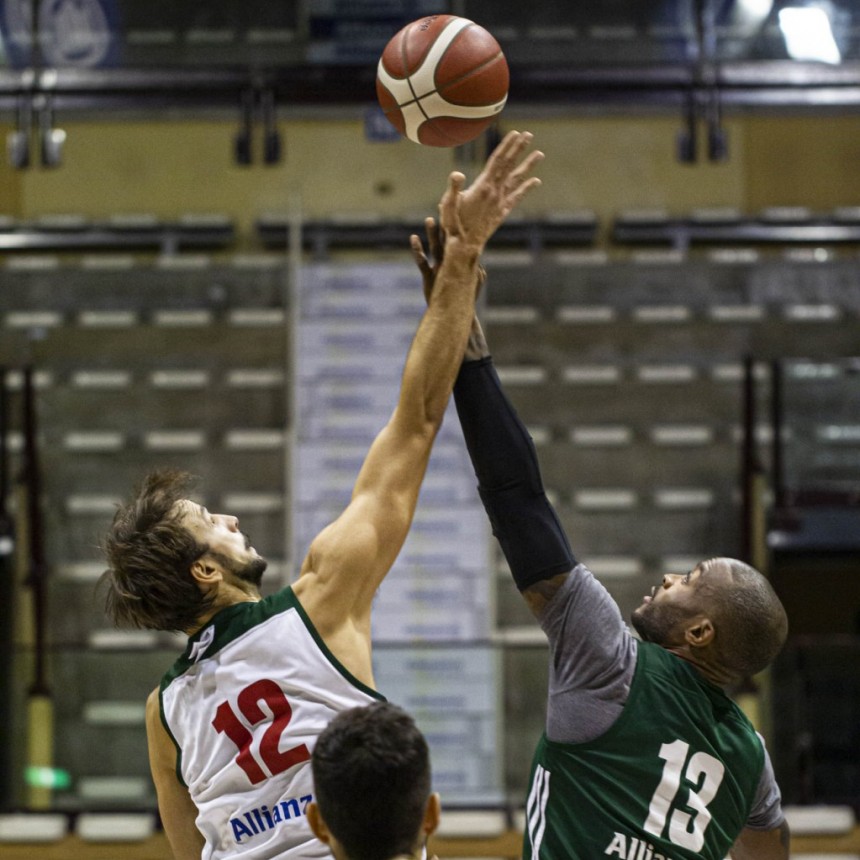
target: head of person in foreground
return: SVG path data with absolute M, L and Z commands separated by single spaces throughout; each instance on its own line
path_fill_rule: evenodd
M 439 795 L 431 792 L 431 772 L 428 744 L 411 716 L 390 702 L 380 702 L 364 707 L 351 709 L 338 714 L 319 736 L 312 754 L 312 767 L 316 799 L 308 806 L 308 821 L 316 836 L 330 847 L 336 860 L 384 860 L 419 857 L 428 838 L 438 826 L 440 811 Z

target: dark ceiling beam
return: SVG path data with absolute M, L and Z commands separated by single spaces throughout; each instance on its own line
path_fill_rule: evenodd
M 860 108 L 860 63 L 852 62 L 840 66 L 784 61 L 743 62 L 715 64 L 707 84 L 687 66 L 677 64 L 598 67 L 511 65 L 510 105 L 544 107 L 591 106 L 599 107 L 680 106 L 691 94 L 704 102 L 716 87 L 726 107 Z M 236 106 L 246 90 L 271 93 L 278 106 L 292 107 L 358 105 L 375 103 L 375 68 L 368 66 L 327 66 L 305 65 L 260 69 L 238 68 L 134 68 L 91 70 L 0 70 L 0 110 L 13 110 L 19 96 L 51 95 L 58 110 L 145 110 L 175 107 L 185 109 Z

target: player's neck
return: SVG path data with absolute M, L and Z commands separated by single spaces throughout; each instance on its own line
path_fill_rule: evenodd
M 679 646 L 666 648 L 672 653 L 694 666 L 699 673 L 709 682 L 721 688 L 725 688 L 736 680 L 732 674 L 728 672 L 714 660 L 710 659 L 708 654 L 701 653 L 701 649 L 692 649 L 686 646 Z
M 262 599 L 258 589 L 250 584 L 247 589 L 240 589 L 228 584 L 222 583 L 219 589 L 217 597 L 211 607 L 198 618 L 194 627 L 185 631 L 189 635 L 193 635 L 209 623 L 215 615 L 226 608 L 243 603 L 258 602 Z

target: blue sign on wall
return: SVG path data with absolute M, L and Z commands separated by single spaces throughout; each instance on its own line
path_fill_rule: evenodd
M 120 57 L 121 34 L 119 10 L 114 0 L 5 0 L 0 5 L 0 36 L 3 58 L 6 64 L 14 68 L 24 68 L 32 66 L 63 68 L 68 67 L 100 67 L 116 65 Z

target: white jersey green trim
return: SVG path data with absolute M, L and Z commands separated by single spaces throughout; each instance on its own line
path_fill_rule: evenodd
M 184 653 L 164 676 L 160 688 L 161 718 L 177 749 L 177 774 L 198 808 L 197 824 L 206 841 L 201 860 L 244 858 L 252 860 L 329 857 L 328 850 L 312 837 L 304 814 L 312 795 L 309 755 L 320 732 L 338 712 L 385 698 L 357 679 L 331 654 L 290 587 L 258 602 L 237 604 L 221 611 L 189 639 Z

